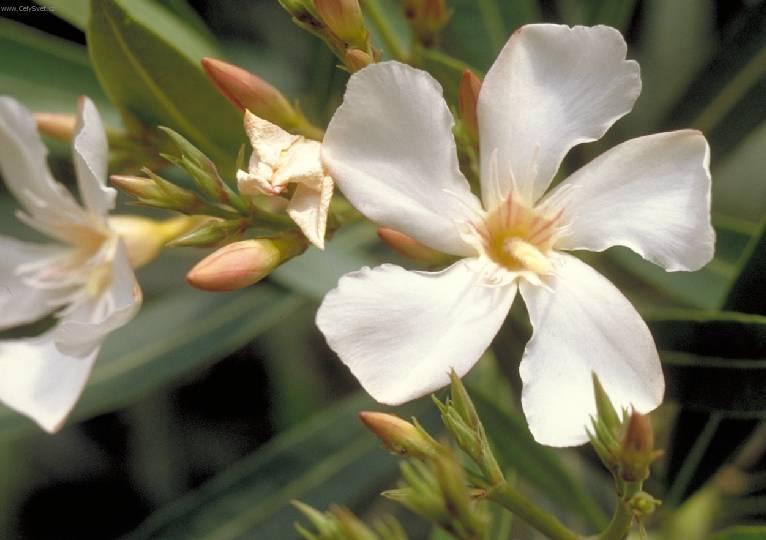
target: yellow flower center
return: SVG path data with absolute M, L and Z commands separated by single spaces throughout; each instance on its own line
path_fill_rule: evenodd
M 511 271 L 529 271 L 539 274 L 551 273 L 551 264 L 549 254 L 555 239 L 556 226 L 559 215 L 547 216 L 536 209 L 531 208 L 518 201 L 512 195 L 489 214 L 479 232 L 487 255 L 498 264 Z

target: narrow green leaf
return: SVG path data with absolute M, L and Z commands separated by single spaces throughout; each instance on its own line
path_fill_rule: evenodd
M 766 526 L 737 526 L 722 531 L 714 535 L 710 540 L 763 540 L 766 536 Z
M 87 94 L 96 104 L 100 112 L 110 120 L 115 118 L 115 112 L 110 106 L 91 68 L 84 48 L 65 40 L 44 33 L 13 21 L 0 19 L 0 56 L 3 60 L 0 69 L 0 86 L 3 94 L 11 95 L 35 111 L 75 113 L 77 97 Z
M 505 43 L 508 34 L 498 0 L 477 0 L 476 5 L 481 15 L 484 31 L 488 38 L 493 49 L 499 51 Z
M 710 58 L 673 109 L 666 125 L 668 128 L 682 126 L 694 127 L 703 131 L 710 141 L 713 156 L 723 157 L 766 119 L 766 110 L 763 106 L 763 96 L 766 91 L 766 4 L 759 2 L 743 8 L 724 30 L 722 39 L 715 55 Z M 674 29 L 679 36 L 686 36 L 681 29 Z M 693 2 L 697 4 L 708 4 L 705 2 Z M 675 5 L 676 1 L 664 4 Z
M 454 13 L 443 35 L 443 44 L 444 51 L 472 66 L 479 71 L 486 72 L 513 31 L 523 24 L 538 22 L 541 17 L 537 0 L 515 0 L 511 2 L 503 0 L 452 0 L 449 4 Z
M 356 417 L 357 411 L 375 406 L 368 397 L 354 397 L 326 410 L 295 428 L 279 436 L 261 450 L 242 460 L 200 488 L 153 515 L 128 538 L 134 540 L 157 538 L 210 540 L 292 538 L 293 523 L 301 519 L 299 512 L 290 506 L 290 500 L 298 499 L 320 509 L 336 504 L 358 507 L 375 498 L 382 487 L 391 486 L 398 469 L 396 460 L 381 449 L 376 438 L 365 431 Z M 425 399 L 408 406 L 398 414 L 424 416 L 432 423 L 436 416 L 429 400 Z
M 649 324 L 661 353 L 667 386 L 667 397 L 690 409 L 720 412 L 730 416 L 745 417 L 762 417 L 766 412 L 766 394 L 762 391 L 766 384 L 766 317 L 732 312 L 676 311 L 662 315 L 656 314 L 650 317 Z
M 149 126 L 166 125 L 183 134 L 221 166 L 233 165 L 239 148 L 244 139 L 240 115 L 209 83 L 199 63 L 203 56 L 221 56 L 215 45 L 188 26 L 169 10 L 148 0 L 93 0 L 87 35 L 91 60 L 102 84 L 114 104 L 125 109 Z
M 624 33 L 636 8 L 637 0 L 598 0 L 592 2 L 591 12 L 589 19 L 589 23 L 593 25 L 598 24 L 602 24 L 614 27 Z
M 48 7 L 52 13 L 71 24 L 80 30 L 85 31 L 88 20 L 90 8 L 90 0 L 35 0 L 36 3 Z
M 724 305 L 724 309 L 766 315 L 766 292 L 763 286 L 763 280 L 766 273 L 766 217 L 761 224 L 759 233 L 755 235 L 746 250 L 738 269 L 737 277 L 728 292 Z
M 641 65 L 642 92 L 633 111 L 622 123 L 632 134 L 649 132 L 672 111 L 699 71 L 708 60 L 715 44 L 712 25 L 712 2 L 705 0 L 648 0 L 643 7 L 642 32 L 639 38 L 639 49 L 630 48 L 629 57 L 637 57 Z M 687 123 L 675 123 L 673 127 L 689 127 Z
M 713 163 L 713 193 L 712 202 L 714 211 L 726 216 L 755 223 L 762 218 L 766 210 L 766 183 L 763 171 L 763 150 L 766 146 L 766 120 L 749 133 L 730 151 Z
M 230 294 L 213 294 L 187 289 L 168 298 L 145 305 L 133 321 L 110 336 L 102 350 L 86 389 L 72 416 L 71 422 L 123 407 L 148 392 L 176 381 L 182 376 L 215 362 L 241 347 L 303 305 L 302 299 L 265 284 L 261 284 L 251 289 Z M 7 408 L 0 408 L 0 439 L 17 435 L 33 428 L 32 422 Z
M 711 263 L 701 270 L 694 272 L 667 272 L 662 268 L 642 260 L 640 256 L 625 248 L 612 248 L 605 255 L 606 262 L 616 265 L 616 272 L 623 275 L 617 276 L 616 282 L 630 278 L 636 279 L 640 282 L 635 288 L 639 296 L 648 292 L 654 292 L 682 305 L 703 309 L 714 309 L 721 305 L 733 276 L 732 268 L 724 264 Z M 627 288 L 626 293 L 631 294 Z M 648 299 L 638 299 L 644 301 Z

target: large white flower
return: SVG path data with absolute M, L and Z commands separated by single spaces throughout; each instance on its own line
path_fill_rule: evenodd
M 0 235 L 0 331 L 35 321 L 53 313 L 58 322 L 38 337 L 0 341 L 0 401 L 30 417 L 48 431 L 57 431 L 74 406 L 85 384 L 102 343 L 108 333 L 129 321 L 139 308 L 141 297 L 125 246 L 107 222 L 107 212 L 114 207 L 115 190 L 105 185 L 107 169 L 107 141 L 100 117 L 92 102 L 85 98 L 79 101 L 77 126 L 73 144 L 73 158 L 82 205 L 75 200 L 66 188 L 52 177 L 46 162 L 46 149 L 38 134 L 32 114 L 12 98 L 0 97 L 0 170 L 8 188 L 23 208 L 17 216 L 27 224 L 56 242 L 44 245 L 24 242 Z
M 614 28 L 529 25 L 515 32 L 486 76 L 478 100 L 481 170 L 481 202 L 474 196 L 459 169 L 452 132 L 453 120 L 438 83 L 422 71 L 394 62 L 373 65 L 351 76 L 343 103 L 330 123 L 323 145 L 323 162 L 351 203 L 380 226 L 397 229 L 432 248 L 464 258 L 439 273 L 411 272 L 390 264 L 350 273 L 325 297 L 316 322 L 335 351 L 374 399 L 397 405 L 447 385 L 450 367 L 463 376 L 485 351 L 504 320 L 518 290 L 525 302 L 535 331 L 521 361 L 522 403 L 532 434 L 541 443 L 562 447 L 585 442 L 589 416 L 596 413 L 590 374 L 595 371 L 614 403 L 647 413 L 663 400 L 664 380 L 653 339 L 641 318 L 624 296 L 603 276 L 564 250 L 601 250 L 621 244 L 671 271 L 698 269 L 711 259 L 715 242 L 710 220 L 709 149 L 701 132 L 685 130 L 628 140 L 586 165 L 545 195 L 564 156 L 574 145 L 599 139 L 615 121 L 630 111 L 641 89 L 638 63 L 625 59 L 626 43 Z

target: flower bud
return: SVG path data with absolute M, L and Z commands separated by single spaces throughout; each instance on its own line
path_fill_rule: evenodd
M 313 0 L 278 0 L 284 9 L 292 16 L 302 21 L 305 17 L 313 17 L 317 16 L 314 6 Z
M 198 218 L 186 216 L 179 216 L 163 221 L 159 221 L 140 216 L 130 215 L 113 215 L 108 218 L 110 227 L 120 236 L 126 246 L 129 259 L 133 268 L 137 268 L 153 260 L 159 253 L 165 244 L 190 229 L 198 222 Z
M 448 24 L 452 12 L 447 7 L 446 0 L 403 0 L 405 15 L 416 34 L 422 43 L 428 46 L 432 45 L 435 35 Z
M 141 205 L 167 209 L 189 214 L 195 214 L 204 204 L 195 193 L 180 187 L 160 177 L 145 169 L 144 171 L 150 178 L 133 176 L 111 175 L 110 180 L 111 184 L 120 190 L 135 197 L 137 202 Z
M 474 143 L 478 142 L 479 131 L 478 130 L 477 105 L 479 93 L 482 82 L 471 70 L 465 69 L 462 75 L 459 86 L 459 115 L 464 127 Z
M 649 494 L 643 491 L 640 491 L 631 497 L 628 504 L 636 518 L 642 520 L 654 513 L 661 502 L 653 497 Z
M 206 155 L 180 134 L 169 128 L 159 125 L 159 130 L 167 135 L 177 150 L 177 155 L 161 154 L 165 159 L 182 168 L 192 177 L 196 186 L 204 196 L 218 203 L 232 207 L 246 216 L 250 211 L 250 207 L 246 200 L 233 191 L 222 179 L 214 163 Z
M 296 238 L 291 236 L 281 239 L 252 239 L 237 242 L 224 246 L 197 263 L 186 276 L 187 282 L 194 287 L 210 291 L 229 291 L 243 288 L 257 283 L 282 263 L 302 251 L 301 247 L 306 247 Z
M 366 52 L 359 49 L 347 49 L 345 53 L 345 65 L 351 73 L 358 71 L 374 62 L 374 60 L 372 56 Z
M 34 116 L 36 121 L 38 130 L 43 134 L 60 141 L 65 142 L 70 142 L 74 135 L 76 123 L 76 117 L 74 114 L 60 113 L 36 113 Z
M 378 237 L 391 248 L 402 256 L 429 264 L 439 264 L 447 261 L 449 257 L 420 243 L 412 238 L 396 230 L 385 228 L 378 228 Z
M 368 35 L 358 0 L 315 0 L 315 8 L 319 16 L 332 33 L 345 43 L 360 48 L 367 48 Z
M 351 512 L 348 508 L 335 506 L 331 508 L 332 515 L 334 516 L 345 539 L 352 540 L 377 540 L 377 536 L 370 528 Z
M 380 439 L 386 448 L 393 452 L 414 457 L 425 458 L 434 454 L 439 445 L 420 425 L 410 423 L 394 415 L 376 412 L 362 411 L 359 415 L 360 421 Z
M 652 428 L 648 417 L 633 410 L 625 426 L 625 431 L 619 452 L 620 477 L 624 480 L 630 482 L 642 481 L 649 477 L 651 463 L 661 456 L 663 452 L 654 450 L 654 437 Z
M 258 116 L 283 127 L 289 129 L 299 122 L 299 115 L 284 95 L 271 85 L 255 75 L 241 68 L 223 61 L 211 58 L 202 58 L 202 65 L 207 75 L 222 95 L 243 112 L 247 109 Z
M 241 233 L 248 227 L 248 221 L 244 219 L 224 219 L 211 217 L 205 220 L 195 228 L 173 240 L 168 245 L 172 247 L 216 247 L 237 240 Z

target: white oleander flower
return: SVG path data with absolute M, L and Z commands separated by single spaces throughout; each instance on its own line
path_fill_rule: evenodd
M 447 385 L 450 367 L 463 376 L 485 351 L 502 324 L 519 290 L 535 329 L 521 361 L 522 405 L 536 441 L 557 447 L 586 442 L 586 426 L 596 410 L 590 374 L 595 371 L 615 405 L 647 412 L 661 403 L 665 383 L 652 335 L 632 305 L 608 280 L 565 250 L 599 251 L 621 244 L 670 271 L 699 269 L 713 257 L 714 235 L 710 222 L 709 146 L 701 132 L 685 130 L 632 139 L 599 156 L 546 194 L 565 154 L 575 145 L 599 139 L 615 121 L 630 111 L 641 89 L 638 63 L 625 59 L 626 45 L 618 30 L 602 26 L 590 28 L 541 24 L 525 26 L 513 34 L 485 78 L 478 101 L 482 201 L 473 195 L 459 168 L 452 131 L 453 120 L 438 83 L 426 73 L 392 61 L 368 67 L 351 76 L 343 103 L 330 123 L 321 151 L 325 166 L 353 205 L 377 224 L 403 232 L 426 246 L 464 258 L 439 273 L 413 272 L 388 264 L 347 274 L 323 300 L 316 321 L 331 347 L 376 400 L 397 405 Z
M 86 97 L 79 100 L 77 125 L 73 142 L 73 159 L 82 206 L 51 174 L 46 163 L 47 151 L 37 132 L 33 115 L 13 99 L 0 96 L 0 170 L 7 186 L 23 208 L 17 216 L 32 228 L 56 242 L 36 245 L 0 235 L 0 280 L 4 294 L 0 294 L 0 330 L 30 323 L 52 314 L 57 318 L 55 326 L 35 337 L 0 341 L 0 401 L 31 418 L 50 433 L 59 429 L 81 394 L 101 345 L 108 333 L 126 323 L 133 317 L 141 303 L 141 292 L 135 279 L 125 245 L 108 223 L 108 211 L 114 207 L 115 190 L 106 186 L 108 148 L 106 137 L 97 109 Z
M 259 117 L 246 110 L 244 120 L 245 129 L 253 149 L 249 164 L 248 171 L 238 171 L 237 175 L 239 192 L 245 195 L 258 195 L 277 196 L 283 194 L 290 184 L 294 184 L 295 188 L 287 207 L 287 213 L 299 227 L 308 240 L 319 248 L 323 250 L 328 212 L 333 190 L 333 180 L 325 172 L 320 159 L 320 143 L 289 133 L 278 126 Z

